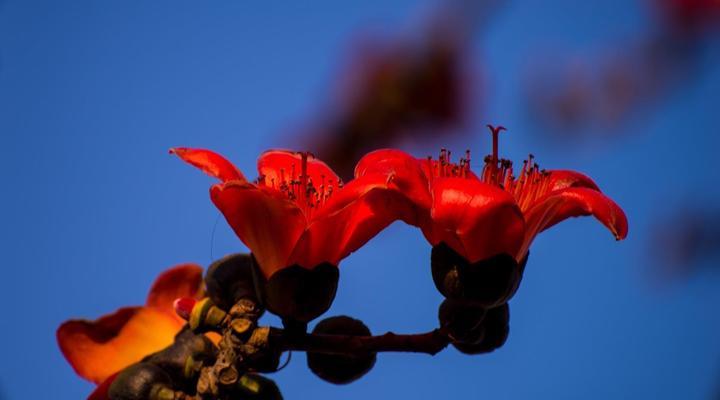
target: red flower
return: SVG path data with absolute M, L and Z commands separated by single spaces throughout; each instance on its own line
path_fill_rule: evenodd
M 531 155 L 524 164 L 519 177 L 514 176 L 511 162 L 497 157 L 497 138 L 501 128 L 491 128 L 493 135 L 493 154 L 485 158 L 485 166 L 479 177 L 471 171 L 469 151 L 457 164 L 450 162 L 451 153 L 443 149 L 438 160 L 418 159 L 398 150 L 380 150 L 367 154 L 357 165 L 356 176 L 383 173 L 394 176 L 392 185 L 414 203 L 414 213 L 402 217 L 407 222 L 421 228 L 426 238 L 433 246 L 444 243 L 472 263 L 503 253 L 511 255 L 518 261 L 523 260 L 536 234 L 570 217 L 593 215 L 609 229 L 618 240 L 626 238 L 628 226 L 626 216 L 620 207 L 608 197 L 601 193 L 598 187 L 589 177 L 574 171 L 558 170 L 550 171 L 540 170 Z
M 175 336 L 186 323 L 176 315 L 173 306 L 174 299 L 182 297 L 200 297 L 202 285 L 202 268 L 194 264 L 182 264 L 167 270 L 158 277 L 150 289 L 145 306 L 125 307 L 94 321 L 80 320 L 65 321 L 58 329 L 56 335 L 61 351 L 78 375 L 99 385 L 89 398 L 97 400 L 107 399 L 107 390 L 118 372 L 148 355 L 163 349 L 173 343 Z
M 278 271 L 294 265 L 310 269 L 326 262 L 336 266 L 341 260 L 360 247 L 397 218 L 389 204 L 399 197 L 387 188 L 388 174 L 369 173 L 345 185 L 326 164 L 306 153 L 277 150 L 262 153 L 257 162 L 259 177 L 255 182 L 249 182 L 235 166 L 221 156 L 208 150 L 183 148 L 174 148 L 170 152 L 221 181 L 210 189 L 211 198 L 240 239 L 253 253 L 265 278 L 269 278 Z

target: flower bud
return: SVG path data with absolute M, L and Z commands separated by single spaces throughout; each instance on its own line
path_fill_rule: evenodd
M 281 393 L 278 387 L 274 381 L 260 375 L 251 373 L 247 373 L 241 377 L 238 382 L 238 390 L 242 393 L 242 397 L 237 397 L 240 398 L 250 400 L 282 400 L 283 398 Z
M 484 332 L 482 323 L 486 313 L 486 309 L 473 303 L 461 300 L 445 299 L 439 308 L 438 313 L 441 328 L 445 330 L 449 336 L 453 341 L 466 342 L 476 342 L 480 340 Z
M 328 263 L 323 263 L 311 269 L 304 268 L 298 265 L 294 265 L 275 272 L 269 279 L 265 279 L 260 271 L 256 271 L 258 292 L 265 307 L 272 313 L 281 317 L 289 325 L 300 326 L 304 329 L 306 323 L 325 313 L 331 305 L 336 293 L 339 276 L 339 271 L 337 267 Z M 292 324 L 293 320 L 300 324 Z
M 204 335 L 195 333 L 186 328 L 175 336 L 175 341 L 169 346 L 164 349 L 145 358 L 143 362 L 152 364 L 161 368 L 173 378 L 175 382 L 179 382 L 187 378 L 185 369 L 189 358 L 191 358 L 196 362 L 201 362 L 205 360 L 215 359 L 215 347 L 211 341 Z
M 376 361 L 376 352 L 350 355 L 327 354 L 311 352 L 307 352 L 307 359 L 308 367 L 319 377 L 328 382 L 336 384 L 347 384 L 358 379 L 371 370 Z M 325 319 L 317 324 L 312 333 L 317 334 L 327 334 L 361 336 L 371 336 L 370 330 L 362 321 L 345 316 L 338 316 Z
M 204 332 L 216 330 L 226 321 L 227 313 L 216 306 L 213 303 L 209 298 L 204 298 L 198 301 L 186 298 L 176 299 L 174 303 L 175 310 L 177 314 L 184 318 L 187 316 L 188 324 L 191 329 L 196 332 Z
M 433 247 L 431 258 L 432 276 L 437 289 L 447 298 L 471 301 L 488 308 L 497 306 L 508 301 L 518 288 L 521 277 L 522 268 L 513 257 L 507 254 L 500 254 L 471 264 L 464 258 L 444 243 L 440 244 Z
M 475 343 L 453 342 L 453 346 L 461 352 L 470 355 L 488 353 L 500 348 L 505 342 L 509 333 L 509 306 L 505 304 L 501 306 L 487 310 L 484 320 L 481 324 L 483 333 L 481 339 Z
M 172 382 L 168 374 L 159 367 L 149 363 L 142 362 L 132 365 L 121 371 L 111 385 L 108 392 L 110 400 L 163 400 L 168 399 L 169 394 L 175 395 L 172 389 Z
M 213 302 L 217 306 L 225 311 L 229 311 L 233 305 L 243 298 L 249 299 L 256 303 L 258 301 L 255 289 L 253 274 L 253 260 L 251 255 L 238 253 L 229 255 L 215 261 L 209 266 L 205 275 L 205 282 L 207 291 L 207 295 Z

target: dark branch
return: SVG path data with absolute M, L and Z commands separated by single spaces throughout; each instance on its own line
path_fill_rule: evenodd
M 359 353 L 374 352 L 410 352 L 434 355 L 444 349 L 450 342 L 447 336 L 437 329 L 426 333 L 401 335 L 390 332 L 377 336 L 359 336 L 315 334 L 290 335 L 279 329 L 272 329 L 270 335 L 270 345 L 285 350 L 290 350 L 332 354 L 350 355 Z

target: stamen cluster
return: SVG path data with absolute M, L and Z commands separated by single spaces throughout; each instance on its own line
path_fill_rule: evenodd
M 468 178 L 470 171 L 470 165 L 471 161 L 470 154 L 470 150 L 466 150 L 465 157 L 460 158 L 459 163 L 451 163 L 451 151 L 444 148 L 442 148 L 439 155 L 438 160 L 434 160 L 429 155 L 428 160 L 430 171 L 433 177 L 457 177 Z
M 290 166 L 290 172 L 284 168 L 280 168 L 280 174 L 277 181 L 275 177 L 269 179 L 264 175 L 260 175 L 257 180 L 257 184 L 266 186 L 282 193 L 287 196 L 288 199 L 293 201 L 308 215 L 314 210 L 325 204 L 331 197 L 335 189 L 342 189 L 343 183 L 341 180 L 335 181 L 335 179 L 320 175 L 320 182 L 319 186 L 315 186 L 316 184 L 308 173 L 308 160 L 315 157 L 309 152 L 297 152 L 300 157 L 300 173 L 297 175 L 296 166 L 294 163 Z

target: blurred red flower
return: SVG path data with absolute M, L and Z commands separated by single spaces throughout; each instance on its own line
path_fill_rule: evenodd
M 469 151 L 458 163 L 452 163 L 450 151 L 442 150 L 439 159 L 417 159 L 399 150 L 379 150 L 368 154 L 357 164 L 356 180 L 368 174 L 384 173 L 392 177 L 391 185 L 410 200 L 414 206 L 414 211 L 403 216 L 404 221 L 421 228 L 426 238 L 433 246 L 444 243 L 472 263 L 503 253 L 511 255 L 519 262 L 524 258 L 533 240 L 538 233 L 570 217 L 593 215 L 609 229 L 619 241 L 627 236 L 628 225 L 625 214 L 613 200 L 601 193 L 597 185 L 588 177 L 578 172 L 564 170 L 544 171 L 534 164 L 532 155 L 525 161 L 519 177 L 514 177 L 511 161 L 498 159 L 497 142 L 499 131 L 505 128 L 491 128 L 493 133 L 493 154 L 486 157 L 484 169 L 479 176 L 471 172 Z
M 182 264 L 164 271 L 153 283 L 144 306 L 124 307 L 111 314 L 103 316 L 95 321 L 81 320 L 70 320 L 63 323 L 58 329 L 56 335 L 60 350 L 78 375 L 99 385 L 89 398 L 91 400 L 107 399 L 107 390 L 118 372 L 148 355 L 156 352 L 172 344 L 175 336 L 185 324 L 184 320 L 177 316 L 173 307 L 174 299 L 182 297 L 200 298 L 202 293 L 202 268 L 194 264 Z
M 340 178 L 323 162 L 306 153 L 279 150 L 267 151 L 260 156 L 257 162 L 259 177 L 255 182 L 249 182 L 235 166 L 221 156 L 208 150 L 183 148 L 175 148 L 170 152 L 223 182 L 211 187 L 211 198 L 240 239 L 253 253 L 265 278 L 269 278 L 278 271 L 294 265 L 309 269 L 325 263 L 337 266 L 339 262 L 364 244 L 396 219 L 397 215 L 389 204 L 400 197 L 393 191 L 387 189 L 387 174 L 367 174 L 344 185 Z

